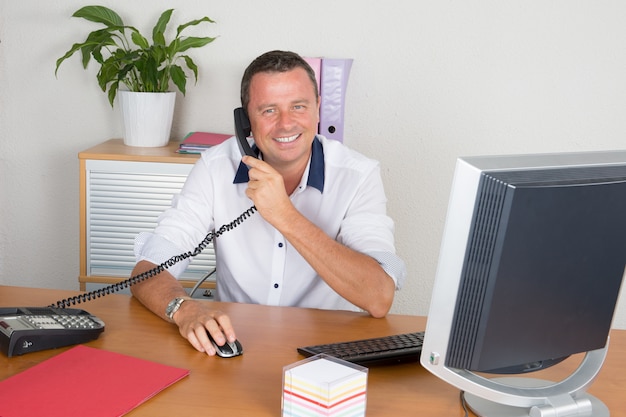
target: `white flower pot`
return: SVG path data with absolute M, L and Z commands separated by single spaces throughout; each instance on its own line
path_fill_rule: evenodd
M 158 147 L 167 145 L 169 141 L 173 117 L 176 93 L 174 92 L 156 93 L 134 92 L 120 90 L 117 94 L 119 107 L 122 113 L 124 132 L 123 140 L 125 145 L 139 147 Z

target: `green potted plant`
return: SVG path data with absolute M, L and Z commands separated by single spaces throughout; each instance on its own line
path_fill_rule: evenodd
M 171 91 L 172 84 L 185 96 L 188 75 L 192 73 L 196 82 L 198 75 L 198 68 L 192 58 L 185 54 L 189 49 L 202 47 L 212 42 L 215 37 L 183 37 L 182 32 L 188 27 L 197 25 L 203 22 L 214 23 L 208 16 L 178 26 L 175 37 L 168 43 L 164 35 L 174 9 L 169 9 L 162 13 L 152 31 L 152 44 L 134 26 L 127 26 L 116 12 L 106 7 L 97 5 L 81 7 L 71 16 L 81 18 L 104 25 L 104 27 L 89 33 L 83 42 L 74 44 L 65 54 L 56 61 L 55 76 L 64 61 L 80 50 L 82 57 L 82 66 L 86 69 L 92 58 L 100 66 L 97 76 L 98 84 L 107 95 L 112 107 L 117 96 L 123 115 L 125 128 L 124 143 L 133 146 L 164 146 L 169 140 L 176 92 Z M 157 113 L 156 109 L 142 109 L 141 105 L 151 101 L 155 101 L 158 108 L 169 113 L 165 117 Z M 161 134 L 155 133 L 156 124 L 161 124 Z M 142 116 L 147 119 L 143 122 L 132 118 Z

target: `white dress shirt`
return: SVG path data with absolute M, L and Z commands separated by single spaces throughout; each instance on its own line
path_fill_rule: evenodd
M 303 215 L 337 241 L 352 249 L 375 258 L 400 289 L 406 274 L 404 262 L 395 255 L 393 222 L 386 214 L 386 201 L 378 162 L 363 156 L 340 143 L 318 135 L 313 143 L 312 156 L 299 186 L 290 197 L 293 204 Z M 278 231 L 263 219 L 259 212 L 254 214 L 214 240 L 217 271 L 217 300 L 223 301 L 332 309 L 359 310 L 355 306 L 336 293 L 324 281 Z M 247 167 L 241 163 L 241 155 L 235 137 L 205 151 L 192 170 L 180 194 L 174 197 L 171 208 L 163 212 L 153 233 L 141 233 L 135 240 L 135 252 L 137 259 L 159 264 L 178 254 L 193 250 L 209 231 L 230 223 L 254 204 L 245 194 L 248 179 Z M 177 278 L 185 269 L 189 262 L 184 260 L 167 269 Z

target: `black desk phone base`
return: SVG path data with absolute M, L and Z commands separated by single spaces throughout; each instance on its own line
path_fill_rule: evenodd
M 5 355 L 9 357 L 42 350 L 83 343 L 96 339 L 104 330 L 104 323 L 98 318 L 81 309 L 40 307 L 0 307 L 0 348 Z

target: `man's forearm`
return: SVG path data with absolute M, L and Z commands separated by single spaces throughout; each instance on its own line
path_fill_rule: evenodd
M 386 315 L 391 307 L 395 290 L 393 279 L 386 273 L 376 260 L 341 244 L 328 236 L 319 228 L 294 209 L 279 223 L 277 227 L 285 237 L 327 283 L 332 288 L 339 294 L 355 305 L 367 311 L 374 317 L 382 317 Z
M 167 320 L 165 313 L 166 306 L 170 301 L 176 297 L 187 295 L 184 289 L 177 279 L 166 270 L 158 274 L 132 286 L 131 293 L 143 304 L 154 313 L 160 317 Z M 132 272 L 132 276 L 136 276 L 157 266 L 147 261 L 140 261 L 135 267 Z

